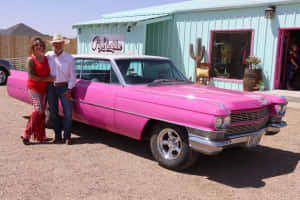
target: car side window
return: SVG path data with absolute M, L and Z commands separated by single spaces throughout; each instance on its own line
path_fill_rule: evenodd
M 116 75 L 111 66 L 111 65 L 110 61 L 106 60 L 92 59 L 84 59 L 80 58 L 75 60 L 75 64 L 76 74 L 77 78 L 79 78 L 83 80 L 88 80 L 93 82 L 114 83 L 119 83 L 119 82 Z

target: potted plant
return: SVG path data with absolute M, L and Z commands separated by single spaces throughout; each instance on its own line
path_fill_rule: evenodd
M 253 91 L 257 84 L 261 81 L 262 81 L 262 69 L 259 68 L 258 65 L 261 61 L 261 59 L 256 56 L 249 56 L 246 60 L 249 66 L 248 68 L 245 68 L 244 75 L 243 85 L 245 91 Z
M 257 69 L 257 65 L 261 62 L 261 59 L 255 56 L 249 56 L 246 60 L 249 65 L 249 69 L 252 70 L 252 69 Z M 254 68 L 253 67 L 254 64 Z

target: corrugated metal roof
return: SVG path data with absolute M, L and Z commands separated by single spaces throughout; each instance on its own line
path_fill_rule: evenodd
M 154 14 L 154 15 L 135 16 L 122 17 L 112 18 L 103 18 L 96 20 L 89 21 L 73 25 L 73 28 L 79 26 L 95 24 L 104 24 L 123 23 L 132 23 L 141 22 L 150 21 L 154 19 L 161 18 L 161 20 L 159 21 L 171 19 L 169 18 L 165 18 L 169 15 L 165 14 L 157 14 L 159 15 Z
M 109 14 L 103 15 L 102 18 L 111 18 L 129 16 L 135 16 L 153 14 L 172 14 L 178 12 L 182 12 L 196 10 L 210 10 L 229 9 L 233 8 L 252 7 L 271 5 L 283 4 L 290 3 L 299 3 L 299 0 L 193 0 L 191 1 L 187 1 L 176 3 L 163 5 L 128 11 Z
M 204 10 L 208 11 L 213 10 L 222 10 L 238 8 L 253 7 L 272 5 L 276 5 L 294 3 L 300 3 L 299 0 L 194 0 L 190 1 L 187 1 L 176 3 L 162 5 L 127 11 L 109 14 L 102 15 L 101 19 L 87 22 L 83 23 L 79 23 L 73 26 L 74 27 L 84 25 L 94 24 L 117 23 L 122 23 L 138 21 L 143 20 L 151 19 L 153 16 L 160 17 L 159 15 L 171 15 L 175 13 L 191 11 L 199 11 Z

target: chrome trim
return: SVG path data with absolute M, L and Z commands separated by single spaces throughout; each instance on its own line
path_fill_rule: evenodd
M 287 123 L 284 121 L 279 122 L 281 123 L 274 123 L 268 124 L 268 127 L 281 128 L 287 126 Z
M 223 141 L 211 141 L 206 138 L 200 137 L 200 136 L 189 133 L 189 145 L 193 150 L 198 151 L 204 154 L 208 155 L 212 155 L 216 154 L 220 152 L 225 148 L 235 145 L 243 145 L 247 147 L 252 147 L 257 145 L 260 141 L 261 137 L 265 134 L 266 130 L 265 128 L 258 131 L 253 132 L 249 133 L 231 136 L 227 139 Z M 253 138 L 250 136 L 254 136 L 257 135 L 257 138 L 255 138 L 257 143 L 253 144 L 249 143 L 249 141 Z
M 276 127 L 267 127 L 266 132 L 266 134 L 271 133 L 278 133 L 280 130 L 280 128 Z
M 261 129 L 257 131 L 243 134 L 236 135 L 230 136 L 227 137 L 230 139 L 234 139 L 243 137 L 248 136 L 252 136 L 258 134 L 262 133 L 261 132 L 266 130 L 266 128 L 262 128 L 264 129 Z
M 121 72 L 120 72 L 119 68 L 114 59 L 110 59 L 110 60 L 112 64 L 111 66 L 116 74 L 119 81 L 121 85 L 125 86 L 126 84 L 126 83 Z
M 27 88 L 20 87 L 9 84 L 6 85 L 12 87 L 19 89 L 23 89 L 21 90 L 27 91 Z
M 187 128 L 199 129 L 198 130 L 200 131 L 212 133 L 218 133 L 222 132 L 223 134 L 223 131 L 217 131 L 201 129 L 185 124 L 183 124 L 166 120 L 159 118 L 153 117 L 146 115 L 136 113 L 123 110 L 110 107 L 96 104 L 91 103 L 75 99 L 72 98 L 71 100 L 75 102 L 77 102 L 81 103 L 98 107 L 108 109 L 115 111 L 121 112 L 133 115 L 150 119 L 152 119 L 165 122 L 176 125 L 183 126 Z
M 192 127 L 190 126 L 186 126 L 186 128 L 188 131 L 188 132 L 192 134 L 193 129 L 195 129 L 201 133 L 199 134 L 204 133 L 202 134 L 209 133 L 224 134 L 225 132 L 225 130 L 220 131 L 216 130 L 214 131 L 210 130 L 206 130 Z M 194 135 L 199 135 L 197 134 L 196 134 Z
M 266 130 L 266 135 L 273 135 L 279 133 L 280 129 L 281 128 L 287 126 L 287 123 L 283 121 L 279 122 L 281 123 L 269 123 Z

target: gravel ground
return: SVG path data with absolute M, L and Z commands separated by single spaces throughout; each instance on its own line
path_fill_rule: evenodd
M 300 134 L 296 126 L 300 124 L 300 110 L 288 108 L 286 119 L 289 125 L 278 134 L 273 136 L 264 136 L 260 146 L 250 150 L 242 150 L 238 149 L 228 150 L 216 156 L 201 156 L 196 165 L 182 172 L 170 171 L 159 166 L 153 159 L 147 142 L 136 141 L 132 139 L 78 123 L 74 123 L 72 135 L 74 144 L 70 146 L 63 144 L 35 144 L 25 147 L 21 142 L 20 136 L 23 132 L 28 118 L 32 110 L 31 106 L 9 97 L 6 91 L 6 86 L 1 86 L 0 91 L 0 122 L 1 126 L 0 141 L 0 200 L 26 199 L 30 200 L 41 199 L 45 200 L 52 199 L 58 200 L 79 199 L 97 200 L 102 199 L 165 199 L 201 199 L 205 200 L 216 199 L 247 199 L 256 200 L 268 199 L 272 200 L 291 199 L 300 199 L 300 171 L 298 163 L 300 156 Z M 47 136 L 53 138 L 53 130 L 47 129 Z

